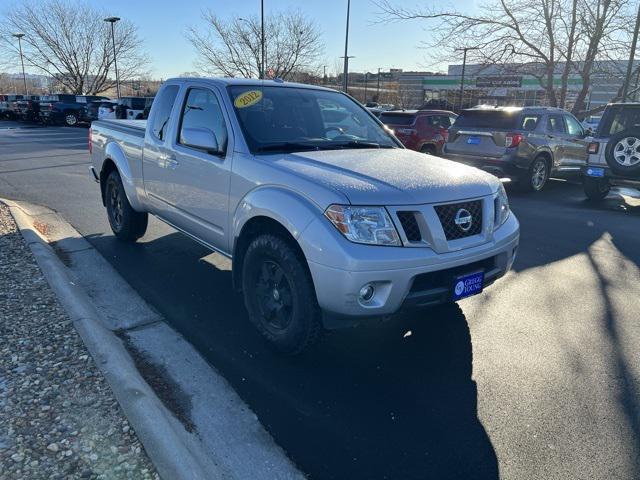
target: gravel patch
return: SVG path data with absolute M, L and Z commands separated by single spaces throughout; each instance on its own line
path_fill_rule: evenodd
M 18 231 L 7 207 L 0 203 L 0 480 L 30 479 L 160 479 L 109 388 L 72 324 L 59 304 Z

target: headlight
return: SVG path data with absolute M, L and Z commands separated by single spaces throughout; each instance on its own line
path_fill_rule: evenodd
M 389 215 L 384 207 L 352 206 L 330 205 L 325 212 L 325 215 L 348 240 L 357 243 L 392 246 L 401 246 L 400 239 Z
M 506 192 L 503 185 L 501 183 L 498 191 L 494 195 L 495 228 L 501 226 L 507 219 L 509 215 L 510 211 L 509 203 Z

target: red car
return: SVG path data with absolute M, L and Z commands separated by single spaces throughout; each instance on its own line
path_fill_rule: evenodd
M 382 112 L 379 118 L 385 125 L 394 130 L 396 137 L 409 149 L 433 155 L 441 155 L 442 148 L 448 136 L 448 129 L 458 116 L 452 112 L 441 110 L 399 110 Z

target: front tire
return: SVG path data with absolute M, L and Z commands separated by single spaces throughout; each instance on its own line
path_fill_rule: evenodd
M 597 179 L 588 177 L 584 177 L 583 181 L 583 185 L 584 191 L 586 195 L 589 200 L 595 202 L 602 201 L 608 194 L 610 190 L 610 184 L 605 180 Z
M 271 234 L 263 234 L 253 240 L 246 251 L 242 268 L 242 283 L 245 305 L 251 321 L 266 340 L 280 352 L 289 355 L 297 355 L 308 349 L 318 341 L 322 332 L 321 313 L 316 298 L 314 286 L 304 258 L 297 250 L 281 237 Z
M 550 175 L 550 168 L 549 163 L 543 155 L 535 158 L 526 174 L 519 181 L 521 189 L 530 192 L 539 192 L 543 190 L 546 185 Z
M 129 242 L 134 242 L 145 234 L 148 223 L 148 214 L 135 211 L 131 206 L 127 198 L 119 173 L 114 169 L 107 178 L 105 188 L 105 200 L 108 218 L 112 231 L 118 239 Z

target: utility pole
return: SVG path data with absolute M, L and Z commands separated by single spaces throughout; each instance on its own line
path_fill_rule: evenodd
M 636 20 L 632 43 L 630 51 L 629 60 L 626 73 L 625 82 L 623 87 L 622 100 L 624 103 L 627 99 L 631 77 L 633 69 L 633 65 L 637 43 L 638 36 L 640 28 L 640 6 L 639 4 Z
M 121 19 L 118 17 L 108 17 L 103 20 L 111 24 L 112 42 L 114 58 L 114 63 L 116 78 L 116 82 L 117 98 L 119 99 L 121 98 L 120 87 L 119 75 L 117 65 L 114 28 L 115 23 Z
M 376 97 L 377 95 L 376 101 L 379 102 L 380 94 L 380 89 L 381 71 L 381 67 L 378 67 L 377 84 L 377 88 Z
M 346 22 L 345 45 L 344 61 L 343 82 L 343 91 L 346 92 L 348 91 L 348 62 L 349 58 L 348 53 L 348 42 L 349 26 L 350 4 L 350 0 L 347 0 L 347 9 Z
M 23 78 L 24 90 L 24 94 L 28 96 L 28 91 L 27 87 L 25 70 L 24 65 L 23 54 L 21 46 L 21 39 L 26 35 L 23 33 L 15 33 L 12 35 L 18 39 L 20 56 L 21 61 Z
M 326 69 L 327 66 L 325 65 L 323 65 L 323 85 L 326 85 L 327 82 Z
M 463 62 L 461 75 L 460 90 L 460 109 L 461 111 L 463 106 L 464 84 L 465 74 L 467 54 L 467 50 L 475 50 L 479 47 L 465 47 L 461 48 L 454 49 L 457 51 L 464 51 L 463 58 Z

